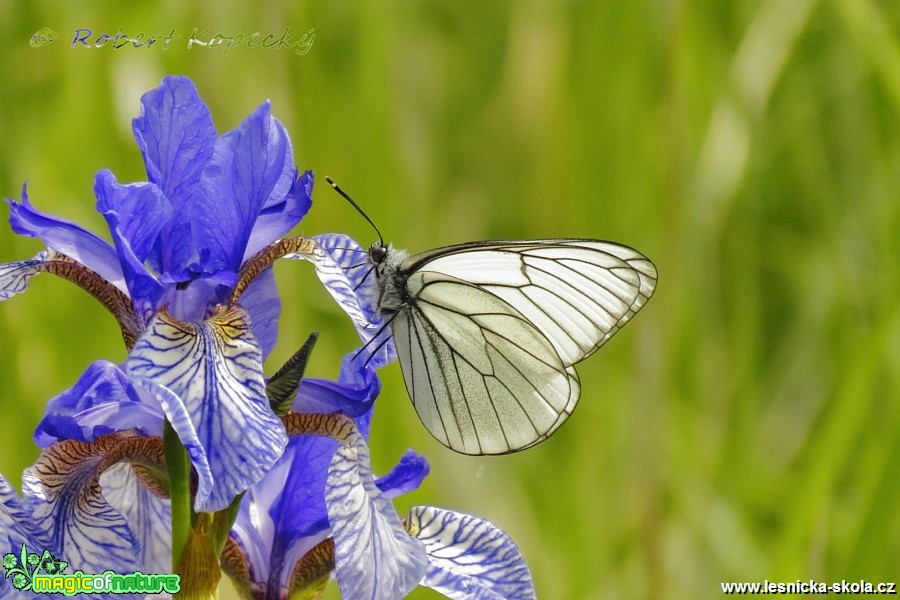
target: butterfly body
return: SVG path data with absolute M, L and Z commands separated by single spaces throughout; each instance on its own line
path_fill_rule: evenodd
M 593 353 L 642 307 L 655 289 L 656 269 L 648 259 L 633 249 L 609 242 L 578 239 L 476 242 L 440 248 L 412 256 L 377 242 L 368 250 L 380 291 L 378 310 L 390 326 L 409 395 L 423 423 L 440 442 L 458 452 L 475 455 L 508 453 L 526 448 L 548 438 L 572 413 L 580 394 L 580 383 L 573 365 Z

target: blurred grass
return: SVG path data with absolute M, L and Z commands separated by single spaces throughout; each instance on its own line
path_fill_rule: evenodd
M 385 471 L 407 446 L 426 453 L 434 468 L 422 489 L 399 500 L 397 505 L 430 504 L 481 514 L 508 531 L 524 550 L 541 598 L 702 598 L 720 595 L 720 580 L 896 580 L 900 553 L 899 472 L 900 464 L 900 322 L 898 257 L 900 166 L 900 6 L 893 2 L 796 0 L 667 2 L 491 1 L 478 7 L 441 1 L 274 2 L 257 9 L 237 2 L 133 2 L 127 11 L 111 1 L 62 5 L 45 1 L 0 3 L 7 18 L 0 22 L 0 192 L 16 197 L 24 180 L 37 207 L 104 231 L 92 207 L 93 175 L 108 167 L 123 181 L 143 179 L 141 159 L 129 131 L 141 94 L 170 72 L 192 76 L 222 132 L 231 128 L 267 97 L 292 136 L 297 164 L 332 176 L 361 202 L 389 239 L 413 252 L 476 239 L 575 236 L 606 238 L 633 245 L 655 260 L 661 274 L 658 293 L 636 320 L 579 370 L 585 391 L 575 418 L 547 443 L 519 455 L 481 459 L 456 456 L 429 438 L 410 406 L 396 365 L 386 369 L 372 445 L 376 467 Z M 69 386 L 92 359 L 124 359 L 115 324 L 92 300 L 62 282 L 40 276 L 29 293 L 0 306 L 0 433 L 0 471 L 14 482 L 36 455 L 29 438 L 47 399 Z M 352 330 L 303 264 L 276 268 L 286 307 L 274 367 L 315 328 L 323 333 L 310 369 L 318 376 L 335 376 L 340 356 L 354 345 Z M 305 57 L 286 50 L 185 48 L 194 26 L 229 33 L 316 31 L 316 42 Z M 345 231 L 366 244 L 375 237 L 363 220 L 321 184 L 301 232 Z M 68 42 L 77 27 L 114 34 L 121 25 L 131 35 L 180 33 L 169 48 L 71 49 Z M 0 234 L 0 261 L 28 258 L 41 246 L 8 233 Z M 28 47 L 30 36 L 45 25 L 60 33 L 57 42 L 42 48 Z

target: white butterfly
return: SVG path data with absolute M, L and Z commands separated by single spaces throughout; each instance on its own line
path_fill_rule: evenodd
M 378 311 L 391 330 L 409 395 L 422 422 L 435 438 L 454 451 L 470 455 L 501 454 L 521 450 L 545 440 L 570 416 L 578 400 L 581 386 L 573 365 L 594 353 L 644 305 L 655 289 L 658 271 L 649 259 L 629 247 L 605 241 L 574 239 L 477 242 L 440 248 L 407 258 L 407 254 L 378 242 L 368 250 L 380 291 Z

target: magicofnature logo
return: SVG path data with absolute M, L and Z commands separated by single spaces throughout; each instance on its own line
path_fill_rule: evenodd
M 101 574 L 87 574 L 79 570 L 69 575 L 63 572 L 69 565 L 66 561 L 56 559 L 48 550 L 44 549 L 42 554 L 28 551 L 24 543 L 19 554 L 8 553 L 3 556 L 2 564 L 6 572 L 5 576 L 17 590 L 38 593 L 53 593 L 71 596 L 82 593 L 98 594 L 137 593 L 151 594 L 164 593 L 174 594 L 180 591 L 180 576 L 173 574 L 146 574 L 139 572 L 120 574 L 108 569 Z
M 30 591 L 32 587 L 34 576 L 42 571 L 47 574 L 54 575 L 61 573 L 68 565 L 67 561 L 57 560 L 46 548 L 42 555 L 27 552 L 26 545 L 23 543 L 19 557 L 12 553 L 8 553 L 3 556 L 2 563 L 6 573 L 6 578 L 11 578 L 12 586 L 21 591 Z

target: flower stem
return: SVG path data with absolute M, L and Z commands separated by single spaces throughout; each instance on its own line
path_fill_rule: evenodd
M 171 508 L 172 530 L 172 561 L 173 571 L 180 563 L 190 535 L 192 520 L 192 508 L 190 490 L 191 463 L 187 452 L 168 420 L 164 424 L 164 440 L 166 463 L 170 481 Z

